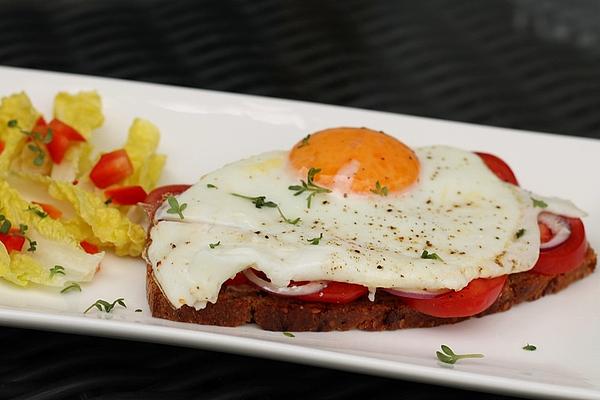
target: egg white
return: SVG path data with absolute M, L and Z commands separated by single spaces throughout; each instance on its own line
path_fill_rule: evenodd
M 334 192 L 317 194 L 307 208 L 307 192 L 296 196 L 288 187 L 299 184 L 302 177 L 287 164 L 288 152 L 270 152 L 233 163 L 202 177 L 198 183 L 176 198 L 180 204 L 187 204 L 182 221 L 177 214 L 168 213 L 168 204 L 159 207 L 151 230 L 147 258 L 164 293 L 175 307 L 185 304 L 199 308 L 216 301 L 222 284 L 249 266 L 264 272 L 275 285 L 285 286 L 291 281 L 327 280 L 360 284 L 373 291 L 377 288 L 394 288 L 408 290 L 463 289 L 472 279 L 521 272 L 532 268 L 538 258 L 540 242 L 536 216 L 544 210 L 578 218 L 584 214 L 570 202 L 551 198 L 542 198 L 549 204 L 547 209 L 534 208 L 530 193 L 499 180 L 474 153 L 444 146 L 434 146 L 415 149 L 421 165 L 419 180 L 403 193 L 387 195 L 359 195 L 348 192 L 348 182 L 357 168 L 355 160 L 336 181 Z M 262 196 L 278 205 L 288 220 L 302 218 L 297 225 L 286 223 L 276 207 L 258 207 L 249 200 L 232 194 L 252 197 Z M 424 250 L 437 255 L 438 259 L 421 258 Z M 318 244 L 311 244 L 311 240 L 323 234 Z

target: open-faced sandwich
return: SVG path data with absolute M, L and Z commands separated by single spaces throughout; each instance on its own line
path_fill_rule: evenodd
M 153 192 L 147 200 L 152 218 L 146 250 L 148 302 L 154 316 L 178 321 L 227 326 L 255 323 L 267 330 L 314 331 L 359 329 L 379 330 L 435 326 L 509 309 L 514 305 L 560 290 L 594 271 L 596 258 L 585 237 L 582 212 L 569 201 L 536 195 L 520 188 L 510 168 L 496 156 L 444 146 L 410 148 L 390 135 L 364 128 L 334 128 L 307 135 L 289 151 L 270 152 L 230 164 L 202 177 L 194 186 L 167 186 Z

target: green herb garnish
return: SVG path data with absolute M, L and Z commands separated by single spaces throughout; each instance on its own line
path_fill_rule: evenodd
M 534 199 L 536 198 L 531 198 L 533 203 L 533 206 L 536 207 L 543 208 L 547 208 L 548 206 L 548 204 L 542 200 Z
M 297 148 L 301 148 L 308 145 L 309 144 L 309 140 L 311 136 L 309 133 L 307 136 L 302 139 L 300 144 L 299 144 Z
M 277 206 L 277 209 L 280 215 L 283 219 L 283 220 L 289 224 L 296 225 L 302 220 L 300 219 L 302 218 L 298 217 L 294 219 L 293 220 L 286 217 L 283 213 L 279 206 Z
M 25 235 L 26 231 L 28 230 L 28 226 L 25 224 L 20 224 L 19 227 L 19 234 L 24 235 Z
M 43 165 L 46 157 L 46 152 L 40 144 L 48 144 L 52 141 L 53 137 L 53 133 L 51 129 L 47 129 L 46 135 L 43 135 L 38 132 L 34 132 L 25 130 L 20 127 L 17 120 L 10 120 L 7 124 L 9 128 L 17 128 L 23 134 L 31 138 L 32 142 L 26 147 L 36 155 L 33 161 L 34 165 L 39 166 Z
M 242 198 L 249 200 L 254 204 L 256 208 L 260 208 L 264 207 L 275 208 L 279 206 L 275 203 L 271 201 L 267 201 L 265 196 L 259 196 L 255 197 L 247 196 L 235 193 L 231 193 L 232 195 L 237 197 Z
M 65 275 L 64 269 L 65 268 L 59 265 L 55 265 L 55 266 L 49 269 L 50 273 L 50 279 L 51 279 L 56 275 Z
M 45 218 L 49 215 L 40 208 L 33 207 L 29 205 L 26 211 L 28 211 L 32 212 L 41 218 Z
M 63 294 L 73 290 L 78 290 L 79 292 L 83 291 L 78 283 L 71 283 L 59 292 Z
M 293 333 L 289 332 L 282 332 L 283 335 L 289 337 L 293 338 L 296 336 Z
M 208 188 L 217 189 L 219 188 L 215 185 L 213 184 L 207 184 L 206 187 Z
M 27 250 L 29 252 L 35 252 L 37 249 L 37 242 L 30 239 L 31 238 L 26 237 L 29 243 L 29 246 Z
M 421 257 L 423 259 L 432 259 L 436 260 L 443 261 L 442 258 L 435 253 L 430 253 L 426 250 L 423 250 Z
M 320 237 L 316 237 L 312 239 L 308 239 L 308 242 L 312 245 L 317 245 L 319 244 L 321 239 L 323 238 L 323 234 L 321 232 L 319 236 Z
M 12 224 L 4 215 L 0 215 L 0 233 L 3 234 L 7 234 L 9 233 L 12 226 Z
M 525 345 L 522 349 L 528 351 L 534 351 L 538 348 L 534 345 L 532 345 L 528 343 L 529 344 Z
M 307 207 L 311 208 L 312 198 L 319 193 L 327 193 L 331 192 L 331 190 L 314 184 L 314 176 L 322 170 L 319 168 L 310 168 L 307 174 L 307 181 L 301 180 L 301 185 L 293 185 L 288 187 L 289 190 L 295 191 L 294 196 L 297 196 L 305 192 L 309 192 L 307 199 Z
M 215 243 L 210 243 L 209 246 L 212 250 L 213 249 L 221 244 L 221 242 L 219 241 Z
M 120 305 L 125 308 L 127 308 L 123 298 L 119 298 L 110 303 L 101 299 L 99 299 L 94 303 L 87 308 L 84 312 L 84 314 L 91 310 L 91 309 L 95 307 L 99 310 L 104 312 L 109 313 L 114 309 L 116 305 Z
M 388 188 L 385 186 L 381 186 L 380 182 L 378 180 L 376 183 L 375 189 L 371 189 L 371 192 L 378 195 L 383 196 L 387 196 L 388 194 Z
M 517 239 L 522 237 L 526 231 L 524 228 L 519 229 L 516 233 L 515 236 Z
M 462 359 L 471 358 L 482 358 L 485 356 L 482 354 L 463 354 L 459 355 L 454 353 L 450 347 L 446 345 L 441 345 L 442 352 L 436 350 L 436 354 L 439 361 L 449 364 L 455 364 L 458 360 Z
M 184 203 L 180 205 L 177 200 L 174 196 L 170 196 L 166 198 L 170 207 L 167 211 L 167 213 L 172 214 L 178 214 L 180 218 L 180 219 L 184 220 L 183 212 L 187 207 L 187 203 Z

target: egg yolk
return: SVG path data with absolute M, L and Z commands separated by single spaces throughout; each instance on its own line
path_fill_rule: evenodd
M 309 168 L 317 168 L 321 170 L 315 177 L 314 181 L 318 184 L 334 190 L 340 190 L 363 194 L 375 193 L 384 194 L 403 191 L 417 181 L 419 172 L 419 162 L 414 152 L 407 146 L 398 140 L 384 133 L 365 128 L 350 128 L 342 127 L 329 129 L 317 132 L 308 136 L 296 144 L 291 151 L 289 157 L 292 167 L 305 177 Z

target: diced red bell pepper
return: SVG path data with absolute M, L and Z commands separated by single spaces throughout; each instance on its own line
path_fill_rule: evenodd
M 45 213 L 53 219 L 59 219 L 63 214 L 61 210 L 60 210 L 56 207 L 52 205 L 33 201 L 32 203 L 33 203 L 40 206 Z
M 13 251 L 21 251 L 25 242 L 25 238 L 24 236 L 11 233 L 6 234 L 0 234 L 0 242 L 2 242 L 6 249 L 9 253 Z
M 86 241 L 81 241 L 80 244 L 86 253 L 91 254 L 95 254 L 99 252 L 99 250 L 98 246 L 95 245 Z
M 124 149 L 120 149 L 102 155 L 97 163 L 93 168 L 90 174 L 90 178 L 97 187 L 103 189 L 109 186 L 120 182 L 129 176 L 133 173 L 133 166 L 126 151 Z
M 5 147 L 5 142 L 1 140 L 0 141 L 0 154 L 4 151 Z
M 56 164 L 60 164 L 64 158 L 65 155 L 72 142 L 82 142 L 86 141 L 84 137 L 73 128 L 54 118 L 47 127 L 46 130 L 50 129 L 52 133 L 52 140 L 47 145 L 48 151 L 52 160 Z

